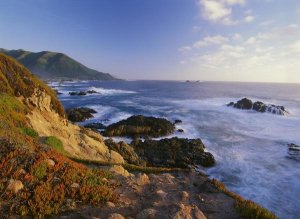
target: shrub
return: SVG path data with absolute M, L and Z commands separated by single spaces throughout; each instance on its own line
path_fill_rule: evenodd
M 46 137 L 44 144 L 45 143 L 46 144 L 57 151 L 61 153 L 65 153 L 63 146 L 63 145 L 62 141 L 54 136 L 50 136 Z
M 33 138 L 38 138 L 39 136 L 39 134 L 33 129 L 26 127 L 22 127 L 24 128 L 21 128 L 23 134 L 24 134 Z
M 34 167 L 33 170 L 33 174 L 36 178 L 40 180 L 44 178 L 47 174 L 47 164 L 45 162 L 41 162 L 41 163 Z

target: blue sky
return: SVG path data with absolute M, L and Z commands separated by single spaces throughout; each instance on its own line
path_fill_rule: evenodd
M 49 50 L 62 52 L 90 67 L 101 71 L 108 72 L 125 79 L 205 80 L 234 81 L 241 81 L 300 82 L 300 22 L 300 1 L 296 0 L 25 0 L 0 1 L 0 47 L 11 49 L 23 49 L 33 51 Z

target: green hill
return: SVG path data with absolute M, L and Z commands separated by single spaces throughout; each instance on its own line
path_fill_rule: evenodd
M 41 78 L 45 80 L 114 80 L 118 79 L 107 73 L 103 73 L 89 68 L 80 63 L 64 54 L 60 53 L 47 51 L 37 52 L 38 53 L 22 50 L 8 50 L 0 48 L 0 52 L 1 52 L 16 59 L 26 67 L 32 72 Z

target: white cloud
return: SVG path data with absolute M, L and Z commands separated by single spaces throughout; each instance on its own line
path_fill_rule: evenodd
M 244 18 L 245 22 L 250 23 L 254 21 L 255 17 L 251 15 L 249 15 Z
M 189 58 L 185 59 L 185 68 L 188 75 L 194 76 L 195 79 L 212 80 L 225 80 L 248 81 L 265 81 L 288 82 L 300 82 L 300 75 L 298 69 L 300 69 L 300 26 L 293 24 L 274 28 L 264 32 L 260 32 L 249 37 L 242 36 L 238 33 L 226 36 L 214 37 L 227 40 L 211 40 L 213 37 L 207 37 L 198 42 L 201 46 L 216 45 L 206 50 L 192 50 L 190 54 Z M 200 52 L 200 54 L 194 54 L 194 51 Z M 281 34 L 285 31 L 290 34 Z M 240 39 L 246 39 L 245 41 Z
M 184 47 L 180 47 L 178 50 L 181 52 L 187 52 L 193 49 L 189 46 L 182 46 Z
M 198 2 L 201 7 L 202 15 L 204 19 L 217 23 L 221 23 L 225 25 L 233 25 L 238 23 L 238 20 L 233 19 L 232 16 L 232 7 L 235 5 L 243 5 L 245 4 L 245 0 L 198 0 Z
M 218 45 L 223 43 L 229 40 L 227 39 L 229 38 L 224 37 L 220 35 L 215 35 L 217 36 L 211 36 L 205 37 L 205 38 L 194 43 L 193 46 L 194 48 L 198 48 L 205 47 L 213 45 Z

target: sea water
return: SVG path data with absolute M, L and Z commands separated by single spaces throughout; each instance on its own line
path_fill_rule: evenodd
M 173 121 L 180 118 L 183 122 L 176 127 L 182 129 L 184 133 L 177 132 L 168 137 L 176 136 L 186 138 L 201 138 L 205 144 L 208 151 L 213 153 L 217 162 L 215 167 L 204 169 L 211 177 L 220 180 L 231 190 L 246 198 L 254 201 L 276 213 L 281 218 L 300 218 L 300 161 L 296 159 L 290 159 L 287 144 L 292 143 L 300 145 L 300 84 L 239 83 L 217 82 L 144 81 L 83 81 L 78 82 L 49 83 L 62 93 L 59 97 L 65 108 L 80 107 L 90 107 L 97 111 L 94 118 L 82 123 L 99 122 L 107 125 L 137 114 L 149 116 L 164 117 Z M 256 112 L 252 110 L 241 110 L 225 106 L 229 102 L 239 100 L 243 97 L 283 106 L 287 109 L 289 115 L 285 116 Z M 67 93 L 73 91 L 86 91 L 94 90 L 100 93 L 83 96 L 71 96 Z

